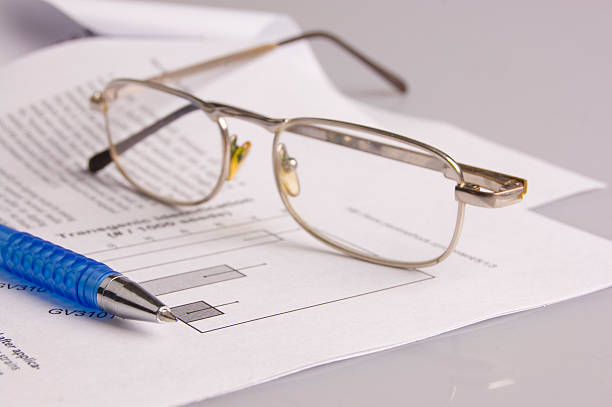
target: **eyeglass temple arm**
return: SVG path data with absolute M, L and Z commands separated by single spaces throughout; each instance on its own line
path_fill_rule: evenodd
M 192 104 L 188 104 L 180 108 L 132 135 L 114 145 L 116 154 L 121 154 L 167 125 L 192 111 L 199 110 L 199 107 Z M 95 173 L 103 169 L 112 162 L 111 150 L 109 148 L 97 153 L 89 158 L 88 167 L 90 172 Z
M 114 144 L 114 153 L 120 155 L 159 130 L 185 115 L 200 109 L 200 106 L 195 104 L 187 104 L 154 122 L 148 126 L 119 142 Z M 229 116 L 237 116 L 244 120 L 251 121 L 257 124 L 266 126 L 274 126 L 282 123 L 284 120 L 267 118 L 259 114 L 238 108 L 221 104 L 209 103 L 210 105 L 215 107 Z M 88 168 L 91 173 L 96 173 L 109 165 L 112 161 L 111 148 L 108 148 L 93 155 L 88 162 Z
M 408 91 L 408 87 L 405 81 L 397 75 L 381 65 L 375 62 L 370 58 L 343 40 L 331 33 L 323 31 L 310 31 L 297 36 L 286 39 L 278 43 L 279 46 L 287 44 L 304 39 L 318 38 L 328 40 L 334 43 L 367 66 L 379 75 L 399 91 L 402 93 L 406 93 Z
M 459 163 L 463 176 L 463 182 L 456 185 L 455 191 L 456 199 L 461 202 L 476 206 L 491 208 L 503 207 L 520 202 L 527 191 L 527 180 L 497 172 Z M 456 176 L 454 171 L 439 159 L 431 155 L 354 136 L 337 131 L 311 125 L 298 125 L 292 127 L 287 131 L 376 155 L 428 169 L 442 172 L 446 178 L 455 180 Z
M 507 206 L 521 201 L 527 189 L 527 180 L 488 170 L 464 164 L 459 164 L 463 174 L 463 182 L 456 185 L 456 199 L 462 202 L 477 206 L 493 208 Z M 442 172 L 447 178 L 454 179 L 456 174 L 440 160 L 431 155 L 374 141 L 332 130 L 312 125 L 295 125 L 288 131 L 308 137 L 361 151 L 432 170 Z M 115 145 L 116 154 L 121 154 L 139 142 L 188 113 L 198 109 L 196 105 L 188 104 L 164 117 Z M 112 160 L 109 148 L 93 156 L 89 161 L 89 171 L 95 173 L 107 166 Z M 250 114 L 257 116 L 256 114 L 240 110 L 239 115 Z
M 405 93 L 408 89 L 405 81 L 367 56 L 333 34 L 322 31 L 311 31 L 274 43 L 265 44 L 243 50 L 230 54 L 167 72 L 147 79 L 154 82 L 164 82 L 178 79 L 220 66 L 257 57 L 280 46 L 292 43 L 303 39 L 320 38 L 329 40 L 337 45 L 372 69 L 399 91 Z M 89 170 L 95 173 L 108 165 L 112 160 L 109 148 L 91 157 L 89 161 Z M 117 153 L 125 145 L 127 149 L 140 140 L 130 141 L 133 137 L 131 137 L 116 145 Z M 149 133 L 143 136 L 145 129 L 138 133 L 143 138 L 167 124 L 167 118 L 162 118 L 160 127 L 150 127 Z M 104 97 L 100 92 L 96 92 L 91 98 L 92 105 L 99 110 L 100 98 Z
M 317 38 L 329 40 L 366 65 L 400 92 L 405 93 L 408 88 L 404 80 L 353 47 L 333 34 L 322 31 L 310 31 L 278 42 L 265 44 L 243 50 L 230 54 L 164 73 L 154 77 L 148 78 L 149 81 L 160 82 L 165 82 L 178 79 L 204 71 L 219 66 L 250 59 L 257 57 L 278 47 L 304 39 L 308 39 Z

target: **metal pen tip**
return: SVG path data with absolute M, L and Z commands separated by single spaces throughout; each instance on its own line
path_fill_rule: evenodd
M 158 321 L 163 323 L 170 322 L 177 322 L 177 318 L 168 307 L 162 307 L 158 310 L 157 315 L 157 317 Z

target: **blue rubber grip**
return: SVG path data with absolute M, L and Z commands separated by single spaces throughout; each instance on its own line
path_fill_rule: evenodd
M 48 290 L 59 296 L 63 297 L 89 308 L 100 309 L 96 299 L 98 287 L 109 274 L 118 274 L 106 265 L 26 233 L 16 231 L 0 224 L 0 267 L 13 274 Z

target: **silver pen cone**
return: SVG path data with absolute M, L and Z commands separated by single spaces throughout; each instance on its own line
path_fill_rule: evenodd
M 100 307 L 107 312 L 123 318 L 154 322 L 176 322 L 177 318 L 168 307 L 138 284 L 119 274 L 113 274 L 104 279 L 100 285 L 97 292 L 97 302 Z

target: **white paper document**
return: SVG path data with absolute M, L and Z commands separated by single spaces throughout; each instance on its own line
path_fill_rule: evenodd
M 107 147 L 101 114 L 89 109 L 88 96 L 113 77 L 144 77 L 237 48 L 238 44 L 198 42 L 84 40 L 37 53 L 2 69 L 0 89 L 13 96 L 0 101 L 0 222 L 42 237 L 108 264 L 158 295 L 182 320 L 176 325 L 157 325 L 123 320 L 103 312 L 83 309 L 55 298 L 44 290 L 0 271 L 0 386 L 4 398 L 14 404 L 62 405 L 66 404 L 113 405 L 180 405 L 235 390 L 316 365 L 405 344 L 489 318 L 556 302 L 607 287 L 612 284 L 612 243 L 527 211 L 530 199 L 541 203 L 569 194 L 600 187 L 600 183 L 504 149 L 449 126 L 409 118 L 392 131 L 428 142 L 466 163 L 516 175 L 531 180 L 524 204 L 493 210 L 468 207 L 461 240 L 453 255 L 437 266 L 414 270 L 403 270 L 371 264 L 342 255 L 311 237 L 286 212 L 276 190 L 271 163 L 272 136 L 260 128 L 230 121 L 231 133 L 253 143 L 252 152 L 234 180 L 227 182 L 217 197 L 200 207 L 171 207 L 136 194 L 113 167 L 94 175 L 85 170 L 88 157 Z M 387 128 L 335 91 L 325 79 L 308 48 L 297 44 L 201 82 L 193 91 L 202 98 L 234 105 L 272 117 L 321 116 Z M 396 234 L 398 241 L 408 236 L 426 249 L 435 246 L 440 225 L 432 221 L 429 236 L 416 239 L 404 217 L 410 199 L 398 204 L 373 200 L 341 208 L 352 216 L 365 242 L 381 228 Z M 382 175 L 380 185 L 365 188 L 398 188 Z M 319 228 L 332 227 L 335 219 L 327 217 Z M 321 200 L 331 194 L 321 181 Z M 298 155 L 300 172 L 309 164 Z
M 99 0 L 4 0 L 0 5 L 0 64 L 5 64 L 28 53 L 56 43 L 95 35 L 144 38 L 175 38 L 225 41 L 229 40 L 276 39 L 282 36 L 287 36 L 299 31 L 297 24 L 286 15 L 264 12 L 207 7 L 176 3 Z
M 285 35 L 299 29 L 294 21 L 286 15 L 260 11 L 218 8 L 167 2 L 147 2 L 123 0 L 119 1 L 99 0 L 45 0 L 97 34 L 102 35 L 126 37 L 183 38 L 215 39 L 219 40 L 238 39 L 245 40 L 270 35 Z

